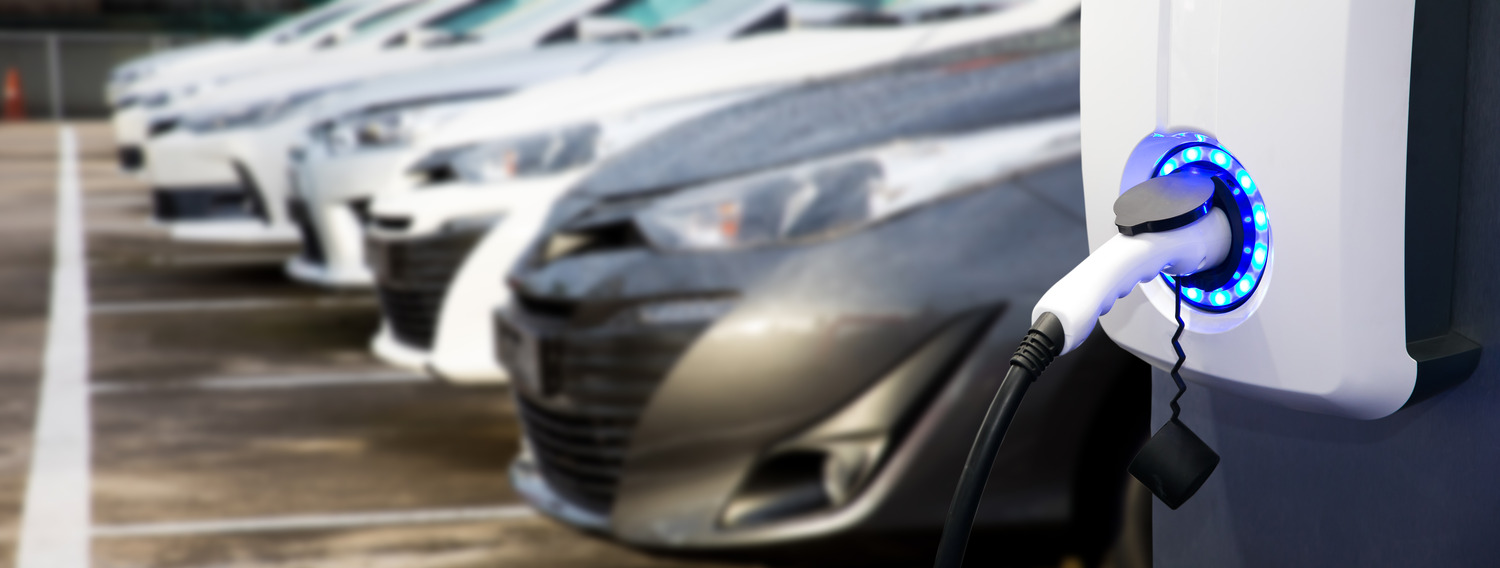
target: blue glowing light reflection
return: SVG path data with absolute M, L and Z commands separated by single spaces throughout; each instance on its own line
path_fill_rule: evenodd
M 1240 185 L 1244 190 L 1247 195 L 1254 195 L 1256 191 L 1256 187 L 1252 178 L 1247 173 L 1241 170 L 1237 173 L 1236 178 Z
M 1182 292 L 1183 300 L 1200 309 L 1213 312 L 1223 312 L 1235 309 L 1254 294 L 1262 280 L 1269 258 L 1269 219 L 1259 193 L 1259 187 L 1244 166 L 1231 154 L 1203 135 L 1190 133 L 1167 134 L 1161 143 L 1177 144 L 1162 155 L 1155 172 L 1155 176 L 1163 176 L 1189 170 L 1212 175 L 1225 182 L 1229 190 L 1228 199 L 1232 199 L 1243 213 L 1244 229 L 1242 233 L 1244 241 L 1233 276 L 1213 290 L 1191 286 L 1191 277 L 1183 282 Z M 1162 278 L 1171 286 L 1175 286 L 1176 280 L 1162 273 Z

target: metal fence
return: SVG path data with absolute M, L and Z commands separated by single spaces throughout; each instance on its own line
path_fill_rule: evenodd
M 62 32 L 0 32 L 0 74 L 12 68 L 19 72 L 27 116 L 33 118 L 76 118 L 105 116 L 109 112 L 104 93 L 105 84 L 113 67 L 129 59 L 153 52 L 202 40 L 201 36 L 153 34 Z

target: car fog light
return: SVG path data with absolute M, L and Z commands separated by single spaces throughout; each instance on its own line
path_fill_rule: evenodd
M 823 487 L 828 499 L 833 506 L 838 506 L 848 502 L 868 479 L 883 449 L 884 436 L 875 440 L 849 442 L 825 447 L 826 457 L 822 468 Z

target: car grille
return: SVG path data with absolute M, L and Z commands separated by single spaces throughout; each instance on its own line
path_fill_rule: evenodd
M 386 240 L 372 239 L 367 245 L 371 263 L 377 273 L 377 288 L 385 317 L 396 339 L 405 344 L 424 349 L 432 349 L 439 312 L 448 287 L 470 252 L 484 235 L 484 231 L 466 231 L 410 240 Z
M 321 265 L 326 263 L 326 255 L 318 232 L 312 224 L 308 207 L 306 201 L 298 197 L 290 197 L 287 203 L 288 216 L 298 228 L 303 246 L 301 256 L 308 262 Z
M 521 419 L 540 472 L 553 490 L 573 504 L 600 513 L 607 513 L 614 502 L 631 434 L 655 390 L 706 326 L 702 324 L 650 327 L 607 324 L 594 329 L 536 338 L 538 377 L 531 390 L 517 390 Z M 501 355 L 513 369 L 522 348 L 518 334 L 502 323 L 497 338 Z

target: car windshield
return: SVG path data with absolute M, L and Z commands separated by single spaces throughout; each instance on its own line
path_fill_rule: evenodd
M 706 0 L 634 0 L 604 12 L 600 16 L 629 21 L 644 30 L 654 30 L 706 3 Z M 721 1 L 714 4 L 726 5 L 737 4 L 736 2 Z
M 868 25 L 894 25 L 960 17 L 987 12 L 1021 0 L 804 0 L 799 0 L 800 4 L 807 6 L 819 5 L 847 9 L 850 13 L 825 21 L 815 21 L 813 25 L 853 26 Z
M 442 30 L 456 36 L 468 35 L 515 12 L 519 9 L 528 5 L 537 3 L 542 0 L 476 0 L 439 17 L 425 26 L 430 29 Z
M 658 25 L 655 29 L 672 28 L 678 30 L 695 30 L 711 26 L 720 22 L 733 21 L 748 11 L 764 9 L 766 3 L 755 1 L 717 1 L 698 4 L 681 11 L 674 16 Z
M 351 2 L 344 2 L 339 5 L 315 8 L 274 23 L 265 29 L 251 34 L 250 39 L 255 40 L 271 39 L 278 43 L 286 43 L 302 39 L 325 29 L 353 14 L 359 6 Z
M 863 10 L 875 12 L 884 11 L 894 11 L 912 9 L 953 7 L 969 5 L 983 4 L 984 2 L 953 0 L 803 0 L 807 1 L 848 5 Z
M 369 15 L 355 23 L 352 28 L 353 33 L 352 38 L 362 38 L 381 31 L 399 17 L 423 4 L 425 0 L 413 0 L 388 7 Z
M 898 4 L 902 3 L 903 0 L 812 0 L 811 1 L 818 2 L 850 5 L 861 9 L 873 11 L 886 9 Z

